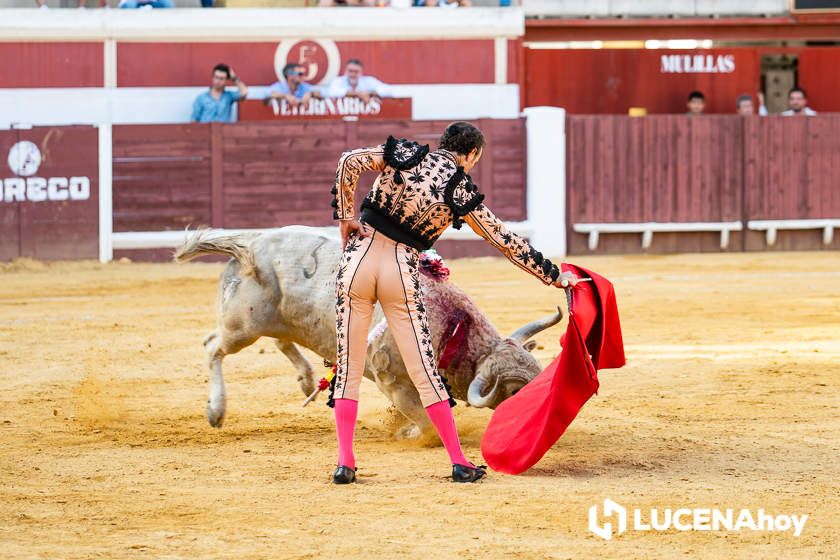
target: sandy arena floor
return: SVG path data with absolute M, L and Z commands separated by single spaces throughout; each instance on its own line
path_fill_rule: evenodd
M 319 558 L 516 558 L 840 558 L 840 416 L 840 253 L 773 254 L 572 258 L 614 280 L 617 289 L 629 365 L 601 372 L 601 389 L 558 443 L 534 469 L 519 477 L 493 473 L 479 485 L 455 485 L 446 481 L 449 465 L 443 448 L 393 440 L 385 400 L 371 382 L 364 381 L 357 448 L 360 484 L 339 488 L 328 483 L 336 452 L 331 412 L 322 401 L 303 410 L 291 366 L 268 339 L 226 360 L 229 410 L 224 429 L 211 429 L 203 416 L 207 385 L 201 341 L 212 326 L 218 264 L 177 265 L 15 262 L 0 270 L 0 549 L 7 558 Z M 810 515 L 802 536 L 761 532 L 628 532 L 607 542 L 588 532 L 587 509 L 608 497 L 628 507 L 728 507 Z M 452 261 L 453 279 L 473 297 L 503 332 L 550 311 L 562 296 L 498 259 Z M 454 409 L 468 456 L 479 460 L 479 441 L 491 411 L 461 406 Z M 543 364 L 558 352 L 559 327 L 538 337 Z

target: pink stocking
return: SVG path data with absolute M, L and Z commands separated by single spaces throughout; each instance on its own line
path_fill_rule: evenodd
M 338 466 L 344 466 L 355 469 L 355 459 L 353 451 L 353 441 L 358 409 L 358 402 L 350 399 L 335 399 L 335 405 L 334 409 L 339 450 L 338 461 Z
M 458 464 L 468 466 L 475 466 L 467 460 L 462 451 L 457 431 L 449 402 L 447 401 L 442 401 L 426 407 L 427 413 L 433 424 L 449 455 L 452 464 Z

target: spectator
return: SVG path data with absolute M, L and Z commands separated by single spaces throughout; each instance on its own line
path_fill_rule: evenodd
M 702 92 L 698 91 L 693 91 L 688 95 L 687 108 L 688 110 L 686 115 L 691 116 L 698 116 L 704 114 L 705 102 L 705 98 Z
M 36 0 L 37 6 L 42 9 L 48 9 L 49 7 L 46 0 Z M 87 8 L 87 0 L 78 0 L 78 8 Z M 106 0 L 97 0 L 98 7 L 103 7 L 107 6 Z
M 415 0 L 417 6 L 436 7 L 444 7 L 448 8 L 463 7 L 468 7 L 472 6 L 472 0 Z
M 319 0 L 318 5 L 320 7 L 350 6 L 372 6 L 383 7 L 388 5 L 387 0 Z
M 119 8 L 124 9 L 151 8 L 174 8 L 173 0 L 120 0 L 119 4 Z
M 212 84 L 209 90 L 199 95 L 194 102 L 191 120 L 195 122 L 231 122 L 231 109 L 234 103 L 246 97 L 248 90 L 247 86 L 228 65 L 221 63 L 213 67 Z M 237 87 L 238 91 L 232 92 L 226 90 L 227 81 L 232 81 Z
M 744 93 L 738 96 L 736 100 L 736 114 L 743 116 L 751 116 L 755 114 L 753 99 L 749 94 Z M 764 101 L 764 97 L 762 92 L 758 92 L 759 108 L 757 113 L 761 116 L 767 116 L 768 113 Z
M 329 85 L 327 92 L 327 97 L 356 97 L 367 103 L 371 97 L 393 97 L 392 91 L 389 86 L 372 76 L 364 75 L 362 62 L 358 59 L 350 59 L 346 65 L 344 75 L 334 78 Z
M 302 80 L 305 73 L 303 65 L 294 63 L 290 63 L 283 67 L 282 73 L 285 81 L 278 81 L 271 85 L 269 89 L 269 98 L 284 99 L 293 107 L 300 105 L 307 105 L 312 98 L 321 98 L 320 93 L 312 86 Z
M 796 116 L 798 115 L 813 116 L 818 113 L 807 106 L 807 98 L 805 90 L 799 87 L 795 87 L 790 90 L 788 99 L 789 109 L 780 114 L 784 116 Z
M 414 0 L 414 6 L 423 7 L 447 7 L 452 8 L 460 6 L 463 7 L 468 7 L 472 6 L 472 0 Z

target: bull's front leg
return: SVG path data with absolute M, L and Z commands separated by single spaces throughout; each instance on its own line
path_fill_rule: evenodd
M 298 371 L 298 375 L 297 380 L 304 394 L 308 396 L 315 391 L 316 385 L 315 372 L 311 364 L 300 351 L 294 343 L 277 339 L 275 342 L 280 351 L 289 359 Z
M 433 429 L 429 418 L 423 406 L 418 392 L 407 374 L 396 376 L 388 372 L 373 373 L 373 378 L 379 389 L 394 405 L 399 412 L 413 423 L 400 428 L 394 435 L 398 438 L 416 439 L 420 437 L 423 433 Z
M 222 369 L 222 361 L 225 355 L 221 347 L 221 341 L 218 331 L 213 331 L 204 341 L 205 350 L 207 351 L 209 372 L 210 390 L 206 408 L 206 416 L 211 426 L 216 427 L 221 427 L 226 411 L 226 393 Z
M 415 439 L 420 437 L 425 433 L 434 431 L 432 424 L 420 399 L 418 391 L 410 380 L 405 380 L 401 383 L 395 383 L 390 386 L 390 391 L 383 391 L 393 403 L 397 409 L 401 413 L 413 423 L 398 430 L 396 436 L 402 438 Z

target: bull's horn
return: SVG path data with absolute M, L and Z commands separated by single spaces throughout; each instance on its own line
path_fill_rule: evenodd
M 555 325 L 561 321 L 563 317 L 562 309 L 558 305 L 557 313 L 534 321 L 523 326 L 510 335 L 509 338 L 514 340 L 522 344 L 540 332 Z
M 494 385 L 486 395 L 483 394 L 487 383 L 485 376 L 478 375 L 470 384 L 468 390 L 467 400 L 470 405 L 477 408 L 487 407 L 495 401 L 495 397 L 499 387 L 500 380 L 497 375 Z

